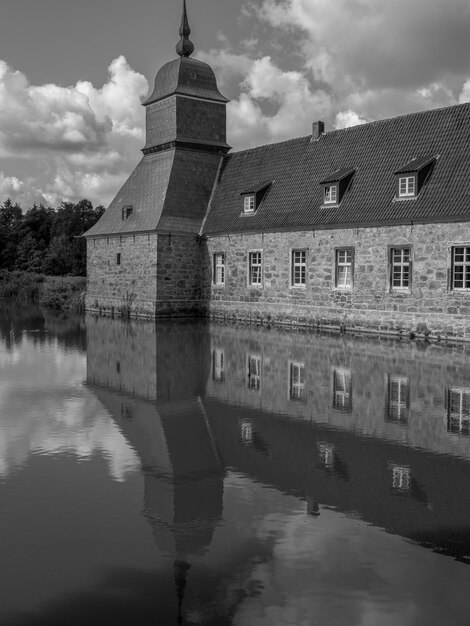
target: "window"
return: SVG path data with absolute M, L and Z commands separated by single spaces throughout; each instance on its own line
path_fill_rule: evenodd
M 127 205 L 122 208 L 122 220 L 128 220 L 131 215 L 133 211 L 133 206 L 131 205 Z
M 220 382 L 224 382 L 225 378 L 225 373 L 224 364 L 225 366 L 224 350 L 217 348 L 213 350 L 212 357 L 212 376 L 214 381 Z
M 409 416 L 410 401 L 409 382 L 409 377 L 401 377 L 393 376 L 388 378 L 387 383 L 388 393 L 385 419 L 390 422 L 401 423 L 407 423 Z
M 470 434 L 470 388 L 451 387 L 451 388 L 447 390 L 447 428 L 448 432 L 469 436 Z
M 225 285 L 225 253 L 215 253 L 213 259 L 213 283 L 216 285 Z
M 262 252 L 249 252 L 249 285 L 256 286 L 262 286 Z
M 334 469 L 335 459 L 335 445 L 325 442 L 319 442 L 317 445 L 321 464 L 327 469 L 330 470 Z
M 352 382 L 351 371 L 348 369 L 339 368 L 333 370 L 333 408 L 346 412 L 352 412 Z
M 305 400 L 305 363 L 301 362 L 289 362 L 289 400 Z
M 324 203 L 327 204 L 332 204 L 337 202 L 337 185 L 328 185 L 324 187 Z
M 410 197 L 416 195 L 416 180 L 415 176 L 407 176 L 399 178 L 399 197 Z
M 391 248 L 390 255 L 390 271 L 391 273 L 390 282 L 392 290 L 402 290 L 409 289 L 411 282 L 411 248 Z
M 452 275 L 451 288 L 455 290 L 464 289 L 470 289 L 470 246 L 452 247 Z
M 116 263 L 117 265 L 121 265 L 121 253 L 117 253 L 116 258 Z
M 306 285 L 306 250 L 292 250 L 291 269 L 291 286 L 301 287 Z
M 249 195 L 244 197 L 244 203 L 243 207 L 244 209 L 244 213 L 253 213 L 255 209 L 255 196 L 253 195 Z
M 261 356 L 255 355 L 249 355 L 247 358 L 247 385 L 250 390 L 260 391 L 261 387 Z
M 394 464 L 391 464 L 392 474 L 392 488 L 400 492 L 404 492 L 409 491 L 411 484 L 411 470 L 409 466 L 402 466 Z
M 338 249 L 336 252 L 335 285 L 338 288 L 347 289 L 351 289 L 353 285 L 353 249 Z
M 240 425 L 240 430 L 241 442 L 245 445 L 251 445 L 253 442 L 253 437 L 254 431 L 252 423 L 247 421 L 243 421 Z

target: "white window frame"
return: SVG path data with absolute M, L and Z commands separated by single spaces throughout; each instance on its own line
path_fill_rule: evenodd
M 261 391 L 262 363 L 262 359 L 261 355 L 255 354 L 247 354 L 247 361 L 246 359 L 247 367 L 246 369 L 247 373 L 247 385 L 248 389 L 259 392 Z
M 470 431 L 470 388 L 460 387 L 448 387 L 447 392 L 448 396 L 447 400 L 448 404 L 448 410 L 447 414 L 448 424 L 447 430 L 452 433 L 463 434 L 468 434 Z M 458 427 L 458 429 L 452 428 L 451 424 Z M 464 405 L 464 398 L 468 401 Z M 455 397 L 459 402 L 454 402 Z
M 214 348 L 212 354 L 212 377 L 214 381 L 219 382 L 224 382 L 225 378 L 225 353 L 223 349 L 219 348 Z
M 291 252 L 291 261 L 290 284 L 291 287 L 300 288 L 306 288 L 307 268 L 307 249 L 293 249 Z
M 342 290 L 352 290 L 354 277 L 353 278 L 354 266 L 354 249 L 350 247 L 348 248 L 337 248 L 335 252 L 335 288 Z M 349 276 L 347 271 L 348 267 L 350 271 L 349 273 L 350 279 L 349 284 L 341 283 L 340 278 L 340 269 L 346 269 L 345 277 Z M 341 259 L 341 255 L 345 255 L 344 259 Z M 350 255 L 350 259 L 348 261 L 348 255 Z
M 250 287 L 261 288 L 263 285 L 263 255 L 262 250 L 252 250 L 248 252 L 248 284 Z
M 324 190 L 324 204 L 336 204 L 337 202 L 338 190 L 338 186 L 339 185 L 336 184 L 332 185 L 325 185 Z
M 352 371 L 348 368 L 333 368 L 332 374 L 333 402 L 333 408 L 341 411 L 348 412 L 352 412 Z
M 409 491 L 411 486 L 411 470 L 410 466 L 400 465 L 391 463 L 392 477 L 392 488 L 397 490 L 403 492 Z
M 251 195 L 247 195 L 244 197 L 243 208 L 243 212 L 246 214 L 251 214 L 255 212 L 255 195 L 253 194 Z
M 451 257 L 451 290 L 456 291 L 468 291 L 470 288 L 470 245 L 460 245 L 452 246 Z M 456 286 L 456 267 L 462 268 L 462 286 Z M 456 259 L 457 250 L 463 250 L 463 260 L 457 262 Z M 469 286 L 465 286 L 468 280 Z
M 404 423 L 408 422 L 409 417 L 410 403 L 409 395 L 410 393 L 410 382 L 408 377 L 398 376 L 387 376 L 387 383 L 388 392 L 387 403 L 387 421 L 394 422 L 400 422 Z
M 390 291 L 407 292 L 411 289 L 412 275 L 412 251 L 411 246 L 399 246 L 395 247 L 391 246 L 389 249 L 390 269 Z M 394 275 L 398 273 L 399 285 L 394 284 L 396 279 Z M 408 261 L 404 260 L 405 251 L 408 251 Z M 405 277 L 406 271 L 408 274 L 407 284 L 405 286 Z
M 398 180 L 398 193 L 399 197 L 412 197 L 416 196 L 416 183 L 417 183 L 415 174 L 410 176 L 400 176 Z
M 305 362 L 291 361 L 288 362 L 289 368 L 289 379 L 288 396 L 289 400 L 301 401 L 305 401 Z
M 213 284 L 217 286 L 225 286 L 226 265 L 225 260 L 226 259 L 225 252 L 218 252 L 213 254 Z

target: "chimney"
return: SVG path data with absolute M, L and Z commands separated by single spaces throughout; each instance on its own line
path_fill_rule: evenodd
M 312 124 L 312 139 L 317 141 L 324 132 L 325 128 L 324 122 L 322 121 L 317 121 Z

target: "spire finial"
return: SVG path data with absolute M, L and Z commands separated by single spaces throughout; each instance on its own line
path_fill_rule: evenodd
M 189 57 L 194 50 L 194 44 L 189 40 L 189 36 L 191 32 L 187 16 L 186 4 L 186 0 L 183 0 L 183 11 L 179 33 L 181 38 L 176 46 L 176 50 L 177 54 L 181 57 Z

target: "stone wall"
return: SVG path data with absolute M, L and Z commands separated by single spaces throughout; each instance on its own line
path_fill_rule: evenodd
M 247 319 L 261 319 L 275 323 L 334 324 L 349 328 L 416 331 L 421 332 L 429 329 L 434 336 L 470 338 L 470 291 L 450 291 L 448 284 L 448 272 L 451 265 L 451 245 L 470 243 L 470 224 L 465 223 L 437 224 L 259 234 L 234 234 L 209 238 L 204 275 L 204 285 L 211 315 Z M 405 292 L 393 292 L 390 288 L 389 255 L 392 246 L 410 246 L 412 258 L 412 281 L 410 289 Z M 335 250 L 341 247 L 355 247 L 353 289 L 343 290 L 335 288 Z M 293 248 L 307 250 L 307 277 L 305 287 L 290 287 L 290 261 Z M 263 250 L 263 283 L 261 287 L 247 286 L 248 254 L 250 250 Z M 226 283 L 223 287 L 212 285 L 212 259 L 215 252 L 226 252 Z
M 201 313 L 201 274 L 203 247 L 201 239 L 194 235 L 168 235 L 158 235 L 157 292 L 156 315 L 196 315 Z
M 143 234 L 88 238 L 87 243 L 87 285 L 86 306 L 87 310 L 99 310 L 103 313 L 113 313 L 120 314 L 124 311 L 130 310 L 135 315 L 153 316 L 155 312 L 157 277 L 157 234 Z M 117 254 L 120 254 L 120 264 L 117 263 Z
M 386 339 L 357 338 L 306 332 L 296 332 L 280 329 L 252 328 L 212 323 L 210 329 L 212 372 L 207 380 L 206 395 L 228 404 L 261 409 L 267 413 L 282 415 L 284 419 L 298 419 L 381 439 L 389 440 L 439 453 L 460 456 L 470 460 L 469 436 L 465 433 L 451 432 L 448 427 L 448 394 L 450 389 L 464 389 L 467 397 L 470 391 L 469 347 L 408 342 Z M 291 394 L 291 364 L 303 365 L 303 382 L 301 394 Z M 402 381 L 401 412 L 393 411 L 390 381 Z M 248 359 L 259 358 L 259 385 L 249 384 Z M 336 398 L 334 386 L 335 371 L 348 380 L 347 394 Z M 217 370 L 217 362 L 222 363 L 224 368 Z

